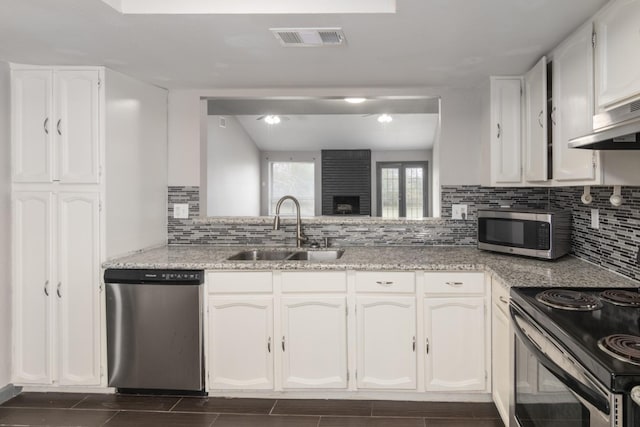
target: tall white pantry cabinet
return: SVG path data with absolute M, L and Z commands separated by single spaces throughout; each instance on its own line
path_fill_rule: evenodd
M 13 379 L 14 384 L 47 387 L 106 386 L 104 341 L 104 300 L 100 264 L 109 257 L 166 242 L 166 160 L 145 164 L 139 154 L 147 148 L 156 150 L 166 158 L 166 91 L 134 80 L 102 67 L 51 67 L 12 65 L 11 75 L 12 85 L 12 189 Z M 146 201 L 161 214 L 142 215 L 142 204 Z M 136 185 L 130 185 L 130 178 L 143 173 L 148 174 L 146 179 Z M 138 227 L 139 233 L 129 236 L 122 231 Z M 121 213 L 126 207 L 132 215 L 128 217 Z M 118 171 L 110 176 L 109 167 Z

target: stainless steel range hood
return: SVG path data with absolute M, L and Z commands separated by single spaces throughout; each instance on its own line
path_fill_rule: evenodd
M 587 135 L 569 140 L 569 147 L 576 148 L 599 150 L 640 150 L 640 101 L 636 101 L 597 115 L 593 116 L 593 124 L 594 132 Z

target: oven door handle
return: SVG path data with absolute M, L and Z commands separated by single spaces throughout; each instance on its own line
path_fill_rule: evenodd
M 519 313 L 519 310 L 512 305 L 510 311 L 514 326 L 514 330 L 516 334 L 527 348 L 536 358 L 540 363 L 552 373 L 566 386 L 576 395 L 592 405 L 598 410 L 606 415 L 610 415 L 611 411 L 610 404 L 608 396 L 604 396 L 583 383 L 568 373 L 539 348 L 521 328 L 518 322 L 517 317 L 524 319 L 524 313 Z M 597 389 L 597 385 L 587 378 L 584 379 L 592 384 Z M 551 343 L 550 344 L 555 346 L 555 344 Z

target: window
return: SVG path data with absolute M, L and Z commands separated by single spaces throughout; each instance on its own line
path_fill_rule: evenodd
M 302 216 L 315 216 L 315 186 L 314 177 L 315 175 L 313 162 L 269 162 L 269 215 L 274 215 L 277 202 L 282 197 L 286 195 L 290 195 L 296 198 L 300 204 Z M 289 201 L 282 204 L 280 212 L 281 215 L 295 215 L 295 206 L 293 202 Z
M 412 219 L 427 217 L 427 162 L 377 162 L 377 215 L 386 218 L 395 218 L 404 217 Z

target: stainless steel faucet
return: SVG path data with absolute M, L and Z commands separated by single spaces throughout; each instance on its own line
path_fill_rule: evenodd
M 277 201 L 273 230 L 279 230 L 280 226 L 280 215 L 279 217 L 280 208 L 283 202 L 288 199 L 294 202 L 296 209 L 296 219 L 297 223 L 296 228 L 296 247 L 301 248 L 303 242 L 308 240 L 302 231 L 300 211 L 300 206 L 298 200 L 294 197 L 289 195 L 285 195 Z

